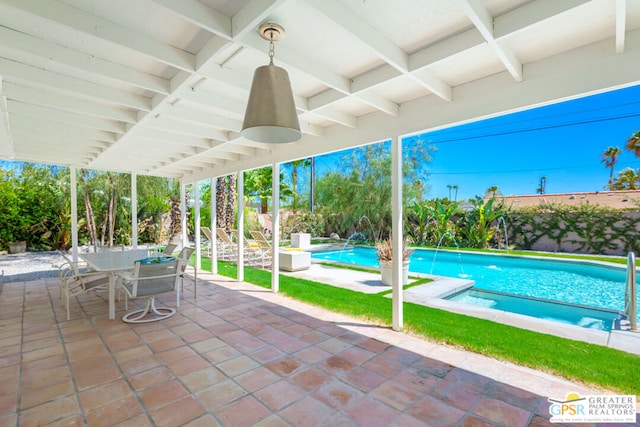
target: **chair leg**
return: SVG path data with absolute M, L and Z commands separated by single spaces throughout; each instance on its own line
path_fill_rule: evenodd
M 123 321 L 127 323 L 143 323 L 162 320 L 172 316 L 176 314 L 176 310 L 169 307 L 155 307 L 155 297 L 151 297 L 147 299 L 146 307 L 143 309 L 136 310 L 126 314 L 122 318 Z M 154 317 L 143 318 L 147 315 L 152 313 Z

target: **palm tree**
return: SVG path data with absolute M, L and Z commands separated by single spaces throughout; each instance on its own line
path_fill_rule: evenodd
M 455 201 L 457 201 L 457 196 L 459 187 L 458 185 L 454 185 L 452 186 L 455 191 L 454 200 Z
M 536 191 L 539 194 L 545 194 L 546 192 L 546 182 L 547 178 L 548 177 L 544 176 L 542 177 L 541 177 L 539 182 L 539 186 Z
M 502 193 L 499 189 L 499 187 L 494 185 L 487 188 L 487 189 L 485 192 L 485 197 L 495 198 L 497 195 L 501 195 Z
M 640 157 L 640 131 L 636 130 L 628 139 L 626 143 L 625 148 L 630 151 L 634 152 L 635 157 L 638 158 Z M 638 178 L 640 181 L 640 167 L 638 170 Z
M 634 152 L 635 157 L 640 157 L 640 131 L 634 131 L 634 132 L 627 140 L 625 147 L 625 149 Z
M 449 191 L 448 194 L 448 199 L 451 200 L 451 191 L 453 187 L 453 185 L 448 184 L 447 187 Z
M 632 168 L 626 168 L 626 169 L 618 173 L 618 177 L 615 178 L 610 186 L 609 186 L 611 190 L 637 190 L 638 186 L 637 182 L 639 177 L 636 173 Z
M 297 172 L 298 167 L 308 168 L 311 164 L 311 160 L 308 158 L 302 159 L 290 162 L 292 169 L 291 174 L 292 186 L 293 200 L 291 208 L 295 214 L 297 207 L 300 196 L 297 191 L 298 171 Z
M 620 148 L 610 146 L 603 152 L 601 162 L 605 163 L 605 167 L 610 168 L 610 172 L 608 184 L 608 188 L 612 190 L 613 181 L 613 177 L 615 165 L 617 164 L 618 158 L 622 151 Z

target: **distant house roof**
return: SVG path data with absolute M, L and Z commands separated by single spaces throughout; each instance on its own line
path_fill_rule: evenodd
M 630 209 L 637 208 L 640 201 L 640 190 L 632 190 L 628 191 L 613 191 L 585 192 L 525 195 L 498 196 L 497 199 L 503 201 L 506 206 L 516 207 L 523 207 L 543 205 L 561 205 L 577 206 L 583 204 L 597 205 L 619 209 Z

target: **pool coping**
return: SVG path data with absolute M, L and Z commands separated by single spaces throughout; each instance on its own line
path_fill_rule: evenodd
M 491 321 L 537 332 L 618 349 L 627 352 L 640 355 L 640 333 L 616 330 L 606 331 L 581 327 L 576 325 L 566 324 L 502 310 L 447 300 L 443 298 L 463 290 L 471 288 L 475 282 L 468 280 L 420 274 L 417 276 L 434 279 L 434 281 L 426 284 L 405 289 L 403 301 L 448 311 L 463 315 L 480 318 Z
M 446 300 L 441 298 L 472 287 L 476 282 L 470 280 L 410 272 L 410 277 L 429 278 L 434 280 L 426 284 L 411 287 L 403 291 L 403 302 L 407 302 L 444 310 L 463 315 L 480 318 L 527 330 L 608 347 L 634 354 L 640 355 L 640 333 L 620 330 L 604 331 L 543 319 L 511 312 Z M 344 276 L 344 270 L 337 266 L 330 269 L 338 271 L 334 283 L 328 283 L 332 285 L 349 288 Z M 371 267 L 327 261 L 312 260 L 312 264 L 319 264 L 318 267 L 324 267 L 321 263 L 342 265 L 372 269 Z M 358 274 L 375 276 L 366 280 L 369 284 L 380 280 L 380 273 L 370 273 L 358 271 L 353 271 Z M 380 292 L 391 287 L 376 287 L 375 292 Z M 325 272 L 322 282 L 327 283 L 329 274 Z M 390 293 L 387 297 L 392 298 Z

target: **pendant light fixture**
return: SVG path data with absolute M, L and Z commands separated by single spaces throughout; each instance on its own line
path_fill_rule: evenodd
M 275 66 L 273 62 L 274 52 L 274 42 L 282 39 L 285 33 L 283 27 L 274 23 L 265 23 L 259 27 L 259 33 L 262 38 L 269 41 L 269 55 L 270 61 L 268 65 L 258 67 L 255 71 L 241 133 L 242 136 L 250 140 L 266 143 L 289 143 L 299 140 L 302 136 L 292 92 L 291 85 L 287 71 L 281 67 Z

